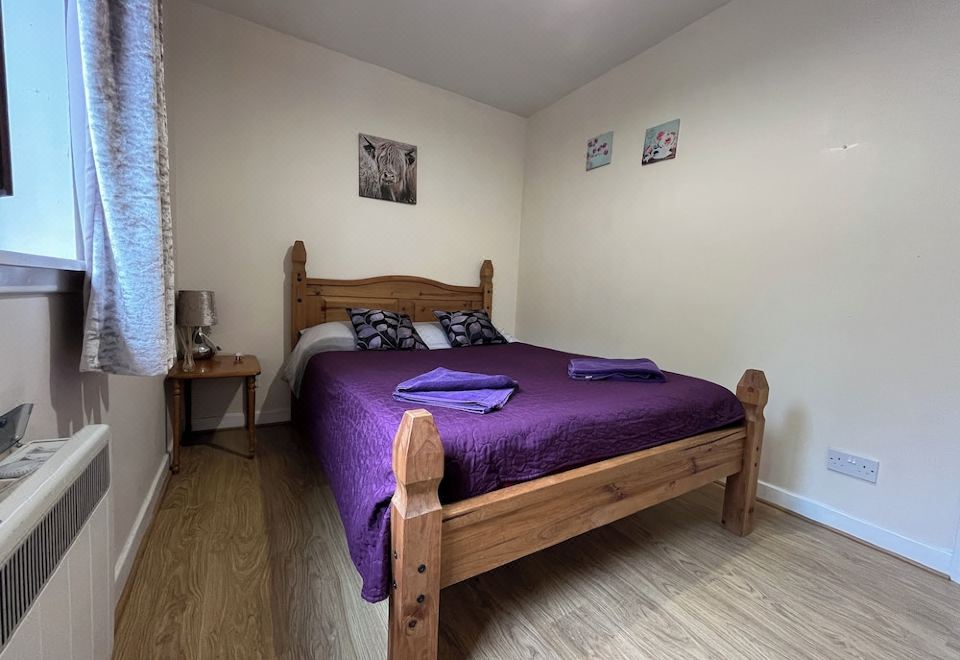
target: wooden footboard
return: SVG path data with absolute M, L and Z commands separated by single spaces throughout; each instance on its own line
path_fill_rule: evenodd
M 431 414 L 423 409 L 405 412 L 395 438 L 393 448 L 393 467 L 397 484 L 391 507 L 391 546 L 392 586 L 389 604 L 389 659 L 405 659 L 436 658 L 439 624 L 441 509 L 437 489 L 443 473 L 443 448 Z
M 753 529 L 757 486 L 765 420 L 764 409 L 768 400 L 769 388 L 764 373 L 759 370 L 747 370 L 738 384 L 736 392 L 738 398 L 744 406 L 746 436 L 744 444 L 743 463 L 741 470 L 727 478 L 721 523 L 728 529 L 741 536 L 749 534 Z
M 747 412 L 744 424 L 703 434 L 552 475 L 441 507 L 436 491 L 443 473 L 443 448 L 431 414 L 424 410 L 406 411 L 394 441 L 393 464 L 397 482 L 391 513 L 393 586 L 390 599 L 389 656 L 393 660 L 436 658 L 439 627 L 439 599 L 440 589 L 723 478 L 727 478 L 722 525 L 741 536 L 752 531 L 758 473 L 768 387 L 763 371 L 748 370 L 738 384 L 737 395 Z

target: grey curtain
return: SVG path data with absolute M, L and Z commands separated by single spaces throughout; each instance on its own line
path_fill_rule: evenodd
M 160 9 L 160 0 L 67 0 L 76 2 L 84 109 L 88 138 L 80 158 L 84 159 L 82 192 L 78 195 L 89 287 L 81 363 L 81 370 L 133 375 L 164 375 L 175 359 L 173 242 L 170 202 Z

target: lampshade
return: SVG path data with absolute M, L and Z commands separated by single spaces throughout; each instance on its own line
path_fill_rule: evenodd
M 211 326 L 217 324 L 217 319 L 214 295 L 214 291 L 204 290 L 182 290 L 177 293 L 176 306 L 176 321 L 178 325 L 194 327 L 201 326 Z

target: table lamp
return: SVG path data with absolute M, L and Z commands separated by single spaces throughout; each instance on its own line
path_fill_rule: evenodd
M 210 339 L 210 327 L 217 323 L 214 292 L 207 290 L 182 290 L 177 293 L 176 306 L 176 318 L 183 356 L 182 370 L 193 371 L 196 360 L 211 359 L 220 348 Z

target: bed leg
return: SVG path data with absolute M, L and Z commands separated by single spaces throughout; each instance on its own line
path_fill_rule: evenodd
M 746 430 L 742 471 L 727 477 L 721 523 L 730 531 L 740 536 L 744 536 L 752 532 L 754 524 L 754 514 L 764 427 L 764 408 L 768 399 L 769 387 L 763 371 L 750 369 L 746 371 L 738 384 L 736 394 L 745 408 Z
M 404 414 L 393 443 L 393 468 L 397 482 L 391 508 L 392 587 L 389 604 L 389 625 L 388 660 L 436 659 L 438 652 L 441 536 L 442 512 L 437 491 L 443 472 L 443 448 L 432 415 L 424 410 L 411 410 Z

